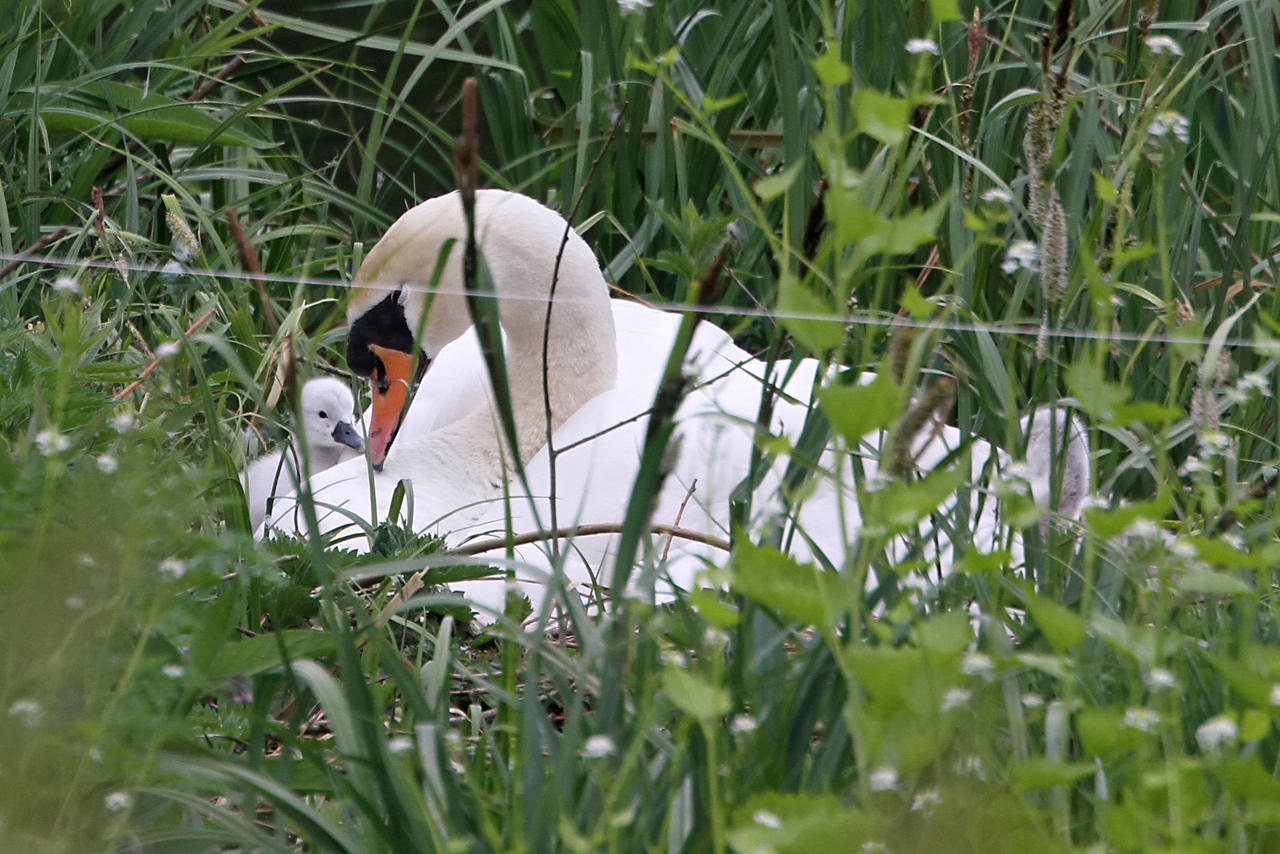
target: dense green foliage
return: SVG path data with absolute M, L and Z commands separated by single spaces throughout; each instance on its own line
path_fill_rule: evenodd
M 1280 846 L 1280 622 L 1276 611 L 1278 411 L 1272 391 L 1280 304 L 1280 11 L 1266 3 L 1206 0 L 1038 2 L 768 0 L 430 3 L 355 1 L 324 13 L 223 0 L 81 0 L 7 5 L 0 53 L 0 693 L 0 847 L 5 850 L 618 851 L 1271 851 Z M 438 583 L 484 569 L 390 526 L 367 558 L 298 541 L 253 542 L 235 473 L 287 410 L 277 379 L 293 342 L 304 374 L 317 362 L 342 367 L 344 284 L 362 253 L 409 202 L 452 188 L 460 81 L 479 79 L 482 184 L 521 190 L 559 209 L 580 229 L 622 291 L 678 304 L 719 253 L 728 259 L 713 320 L 770 358 L 812 355 L 894 378 L 884 386 L 829 385 L 813 417 L 847 445 L 879 426 L 910 437 L 911 396 L 941 402 L 951 424 L 1008 448 L 1019 417 L 1040 403 L 1074 407 L 1090 424 L 1094 500 L 1082 521 L 1025 529 L 1026 573 L 974 552 L 937 588 L 863 587 L 869 570 L 896 579 L 884 536 L 906 506 L 927 515 L 953 487 L 929 477 L 866 494 L 864 537 L 847 567 L 797 565 L 772 542 L 738 535 L 714 586 L 658 609 L 627 601 L 602 618 L 571 602 L 562 618 L 522 623 L 520 602 L 482 634 Z M 240 218 L 261 261 L 265 294 L 245 270 L 227 211 Z M 964 545 L 971 518 L 936 518 L 936 535 Z M 392 598 L 422 568 L 427 587 Z

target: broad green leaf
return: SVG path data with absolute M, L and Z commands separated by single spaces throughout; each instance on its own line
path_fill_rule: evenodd
M 1024 600 L 1027 610 L 1036 626 L 1041 630 L 1057 652 L 1064 653 L 1081 642 L 1085 636 L 1085 624 L 1083 618 L 1074 611 L 1050 599 L 1037 595 L 1031 591 L 1029 584 L 1024 589 Z
M 289 661 L 312 658 L 333 650 L 334 642 L 330 633 L 299 629 L 276 632 L 225 644 L 220 648 L 210 664 L 209 671 L 212 675 L 225 676 L 239 675 L 244 676 L 255 675 L 283 666 L 282 651 Z
M 1116 408 L 1127 402 L 1132 394 L 1124 386 L 1109 382 L 1103 379 L 1099 370 L 1083 361 L 1078 361 L 1068 366 L 1065 376 L 1068 387 L 1080 402 L 1081 408 L 1095 420 L 1107 421 L 1114 417 Z
M 840 344 L 844 336 L 844 321 L 833 309 L 829 300 L 811 290 L 792 274 L 783 274 L 779 282 L 778 307 L 784 327 L 813 354 L 820 355 Z M 820 319 L 824 317 L 833 318 L 829 320 Z
M 1208 569 L 1191 568 L 1175 571 L 1174 576 L 1175 585 L 1179 591 L 1188 593 L 1221 596 L 1253 594 L 1255 592 L 1252 587 L 1240 579 L 1224 573 Z
M 803 164 L 795 164 L 776 173 L 760 179 L 755 186 L 755 192 L 763 200 L 768 201 L 785 193 L 794 183 L 796 179 L 802 172 Z
M 890 377 L 889 372 L 884 370 L 877 372 L 873 381 L 863 384 L 843 384 L 836 382 L 820 389 L 817 396 L 821 409 L 833 427 L 852 445 L 858 443 L 869 432 L 889 426 L 899 416 L 901 391 Z
M 956 0 L 929 0 L 929 7 L 933 21 L 938 23 L 958 20 L 962 19 Z
M 1110 180 L 1095 169 L 1091 171 L 1093 172 L 1095 191 L 1100 201 L 1113 205 L 1117 203 L 1118 199 L 1118 191 L 1114 185 Z
M 1124 710 L 1106 707 L 1086 707 L 1075 714 L 1075 727 L 1083 744 L 1085 755 L 1109 758 L 1133 750 L 1155 735 L 1124 725 Z
M 1280 564 L 1280 544 L 1273 543 L 1247 553 L 1237 549 L 1226 542 L 1202 536 L 1191 536 L 1182 538 L 1195 548 L 1198 558 L 1218 566 L 1232 568 L 1267 569 Z
M 827 88 L 847 84 L 852 78 L 851 68 L 837 56 L 834 50 L 830 49 L 812 61 L 812 65 L 822 85 Z
M 736 545 L 731 564 L 731 585 L 734 591 L 803 625 L 825 626 L 845 611 L 841 603 L 847 599 L 843 579 L 821 572 L 811 564 L 803 564 L 771 547 L 754 545 L 745 537 Z
M 969 478 L 969 466 L 967 458 L 952 468 L 933 471 L 920 480 L 909 482 L 897 481 L 877 490 L 859 489 L 859 500 L 864 519 L 864 529 L 867 533 L 879 536 L 891 536 L 910 529 L 921 519 L 936 509 Z
M 946 211 L 948 203 L 945 199 L 926 209 L 912 211 L 886 220 L 882 228 L 879 242 L 876 247 L 879 251 L 889 254 L 908 254 L 935 239 L 943 215 Z
M 982 552 L 975 548 L 968 548 L 961 559 L 956 565 L 956 570 L 962 573 L 973 574 L 995 573 L 1004 571 L 1012 561 L 1012 554 L 1007 550 L 999 550 L 991 552 Z
M 699 675 L 683 669 L 672 666 L 663 670 L 663 687 L 669 699 L 684 712 L 699 720 L 708 720 L 720 717 L 728 713 L 731 708 L 731 700 L 726 692 Z
M 910 101 L 869 88 L 862 88 L 855 92 L 853 98 L 853 112 L 859 130 L 887 145 L 895 145 L 901 142 L 905 136 L 912 109 L 912 105 Z
M 973 632 L 967 611 L 957 610 L 932 616 L 915 626 L 914 632 L 920 648 L 934 653 L 959 654 L 973 642 Z
M 688 602 L 698 613 L 705 620 L 716 628 L 725 629 L 736 625 L 739 620 L 739 616 L 735 608 L 722 601 L 715 590 L 700 587 L 691 591 L 688 596 Z
M 1127 531 L 1139 518 L 1159 522 L 1172 510 L 1172 500 L 1167 493 L 1161 493 L 1152 499 L 1124 505 L 1112 510 L 1092 509 L 1086 511 L 1085 517 L 1088 527 L 1100 537 L 1108 539 Z
M 1017 763 L 1012 768 L 1012 783 L 1015 791 L 1021 792 L 1069 784 L 1094 772 L 1097 767 L 1091 762 L 1061 762 L 1042 757 L 1033 757 Z

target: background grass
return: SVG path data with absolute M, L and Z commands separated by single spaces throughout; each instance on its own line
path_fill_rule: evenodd
M 0 632 L 0 841 L 16 850 L 457 850 L 1270 851 L 1277 845 L 1276 473 L 1275 292 L 1280 224 L 1280 19 L 1266 3 L 1196 2 L 991 3 L 971 3 L 663 2 L 628 12 L 614 2 L 350 3 L 332 13 L 265 3 L 88 1 L 10 5 L 0 56 L 0 442 Z M 739 538 L 725 589 L 654 610 L 631 603 L 603 621 L 573 609 L 556 634 L 506 621 L 477 636 L 432 588 L 388 607 L 409 571 L 458 564 L 433 543 L 389 529 L 373 558 L 249 538 L 234 474 L 257 445 L 243 437 L 251 423 L 274 439 L 285 408 L 274 382 L 286 335 L 314 362 L 341 366 L 344 282 L 365 249 L 410 202 L 448 190 L 462 77 L 479 78 L 483 182 L 540 197 L 578 224 L 620 289 L 677 304 L 727 243 L 726 289 L 714 319 L 760 354 L 812 354 L 858 369 L 905 362 L 904 388 L 955 379 L 950 421 L 975 436 L 1013 447 L 1016 419 L 1039 402 L 1075 405 L 1090 422 L 1096 500 L 1082 525 L 1026 533 L 1028 573 L 959 572 L 930 594 L 862 590 L 861 577 L 895 562 L 870 536 L 847 566 L 815 569 Z M 225 210 L 243 220 L 268 284 L 265 306 L 237 253 Z M 1004 268 L 1020 240 L 1037 243 L 1044 266 Z M 113 399 L 169 342 L 177 346 L 138 389 Z M 967 542 L 964 511 L 936 521 L 941 537 Z M 839 322 L 759 316 L 775 307 Z M 910 38 L 931 38 L 939 53 L 905 51 Z M 873 415 L 899 426 L 896 406 Z

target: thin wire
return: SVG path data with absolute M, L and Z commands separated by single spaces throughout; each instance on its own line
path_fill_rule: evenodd
M 894 314 L 865 312 L 861 314 L 839 315 L 784 311 L 754 307 L 701 306 L 693 308 L 680 304 L 666 304 L 645 299 L 644 304 L 660 310 L 676 313 L 695 310 L 705 315 L 839 323 L 846 326 L 880 326 L 890 323 L 899 328 L 979 333 L 994 335 L 1032 337 L 1044 335 L 1059 339 L 1139 344 L 1190 344 L 1209 345 L 1216 342 L 1228 347 L 1251 347 L 1264 352 L 1280 353 L 1280 342 L 1237 337 L 1187 336 L 1167 333 L 1109 332 L 1061 327 L 1047 327 L 1031 322 L 1004 324 L 963 320 L 919 320 Z M 280 284 L 395 291 L 400 284 L 358 283 L 332 278 L 290 277 L 185 267 L 175 270 L 172 261 L 163 266 L 99 260 L 0 253 L 0 263 L 26 263 L 48 267 L 133 271 L 178 276 L 206 277 L 239 281 L 259 281 Z M 550 301 L 548 297 L 474 294 L 475 296 L 541 304 Z M 462 294 L 458 289 L 419 287 L 420 292 L 432 294 Z M 589 302 L 557 295 L 553 301 L 563 304 Z

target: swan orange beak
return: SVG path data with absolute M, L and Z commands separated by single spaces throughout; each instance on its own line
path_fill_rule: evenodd
M 390 447 L 398 431 L 402 418 L 412 394 L 413 356 L 403 351 L 369 343 L 369 349 L 379 359 L 381 371 L 376 367 L 373 376 L 372 413 L 369 435 L 369 447 L 372 464 L 376 471 L 381 471 Z

